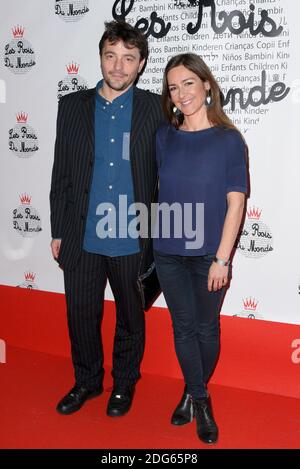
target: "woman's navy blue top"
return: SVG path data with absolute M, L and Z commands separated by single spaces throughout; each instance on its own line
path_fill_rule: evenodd
M 227 193 L 234 191 L 247 193 L 246 145 L 238 131 L 219 127 L 213 127 L 198 131 L 189 131 L 177 130 L 174 126 L 167 124 L 162 124 L 157 132 L 156 143 L 156 153 L 159 175 L 159 201 L 153 245 L 155 250 L 162 253 L 189 256 L 203 255 L 216 252 L 220 244 L 223 227 L 227 209 Z M 168 217 L 170 222 L 170 229 L 168 234 Z M 180 213 L 179 205 L 181 209 L 182 217 L 180 218 Z M 182 229 L 180 235 L 180 225 Z

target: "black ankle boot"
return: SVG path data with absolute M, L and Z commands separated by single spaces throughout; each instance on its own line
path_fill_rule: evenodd
M 173 413 L 171 420 L 171 424 L 176 425 L 183 425 L 189 423 L 193 420 L 193 407 L 191 398 L 190 394 L 187 393 L 186 387 L 185 387 L 183 395 L 179 403 Z
M 210 398 L 197 399 L 193 401 L 193 406 L 196 419 L 197 427 L 197 433 L 199 438 L 205 443 L 211 444 L 216 442 L 218 438 L 218 428 L 213 416 Z

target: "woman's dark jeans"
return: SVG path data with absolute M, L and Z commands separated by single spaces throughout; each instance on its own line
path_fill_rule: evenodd
M 191 394 L 194 400 L 208 396 L 206 385 L 216 363 L 219 353 L 220 339 L 219 312 L 224 292 L 224 288 L 214 292 L 208 292 L 208 272 L 214 257 L 214 253 L 202 256 L 184 256 L 163 254 L 156 251 L 154 255 L 158 276 L 166 302 L 170 311 L 172 319 L 176 354 L 187 386 L 187 392 Z

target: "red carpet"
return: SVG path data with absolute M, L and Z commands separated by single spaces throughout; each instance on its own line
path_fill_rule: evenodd
M 90 401 L 77 413 L 69 416 L 62 416 L 56 413 L 55 408 L 57 402 L 73 383 L 73 379 L 70 361 L 66 358 L 9 347 L 6 364 L 0 364 L 1 385 L 0 390 L 0 413 L 1 417 L 0 440 L 0 448 L 160 448 L 174 449 L 179 448 L 208 448 L 195 437 L 195 422 L 180 428 L 169 424 L 170 415 L 182 391 L 182 382 L 177 379 L 148 374 L 144 374 L 137 387 L 134 403 L 130 413 L 121 418 L 111 419 L 104 414 L 112 383 L 110 375 L 107 370 L 104 394 L 98 398 Z M 220 441 L 212 448 L 300 448 L 300 399 L 238 389 L 217 385 L 211 385 L 210 390 L 214 404 L 215 414 L 220 430 Z
M 211 379 L 213 384 L 251 390 L 269 394 L 276 394 L 300 399 L 300 325 L 288 324 L 226 316 L 221 315 L 221 352 L 217 367 Z M 0 338 L 6 343 L 9 354 L 10 346 L 69 358 L 70 348 L 67 326 L 64 295 L 60 294 L 5 286 L 0 286 Z M 142 365 L 142 372 L 172 378 L 181 378 L 181 373 L 175 356 L 170 315 L 166 308 L 153 307 L 146 315 L 146 347 Z M 112 349 L 115 324 L 115 306 L 113 301 L 106 301 L 102 328 L 106 365 L 111 366 Z M 299 341 L 298 349 L 293 345 Z

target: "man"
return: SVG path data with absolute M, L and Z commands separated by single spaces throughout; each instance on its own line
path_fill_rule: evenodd
M 116 302 L 116 327 L 114 341 L 112 373 L 114 384 L 107 408 L 107 416 L 122 416 L 129 410 L 132 402 L 136 383 L 140 376 L 140 366 L 144 349 L 144 312 L 137 284 L 138 276 L 147 271 L 153 259 L 150 240 L 139 235 L 138 225 L 133 229 L 134 235 L 124 236 L 124 230 L 135 221 L 130 215 L 124 220 L 124 210 L 119 207 L 119 196 L 126 197 L 127 206 L 140 202 L 150 210 L 151 203 L 155 200 L 157 188 L 157 170 L 155 158 L 155 132 L 162 119 L 160 96 L 141 90 L 134 86 L 145 65 L 148 54 L 147 40 L 140 32 L 124 22 L 108 22 L 99 44 L 100 57 L 103 79 L 97 84 L 96 88 L 67 95 L 60 100 L 57 122 L 57 131 L 50 197 L 52 240 L 51 246 L 53 256 L 63 268 L 72 359 L 75 372 L 75 385 L 56 407 L 60 414 L 70 414 L 80 409 L 87 399 L 97 396 L 103 392 L 103 352 L 100 328 L 103 314 L 104 289 L 108 278 Z

